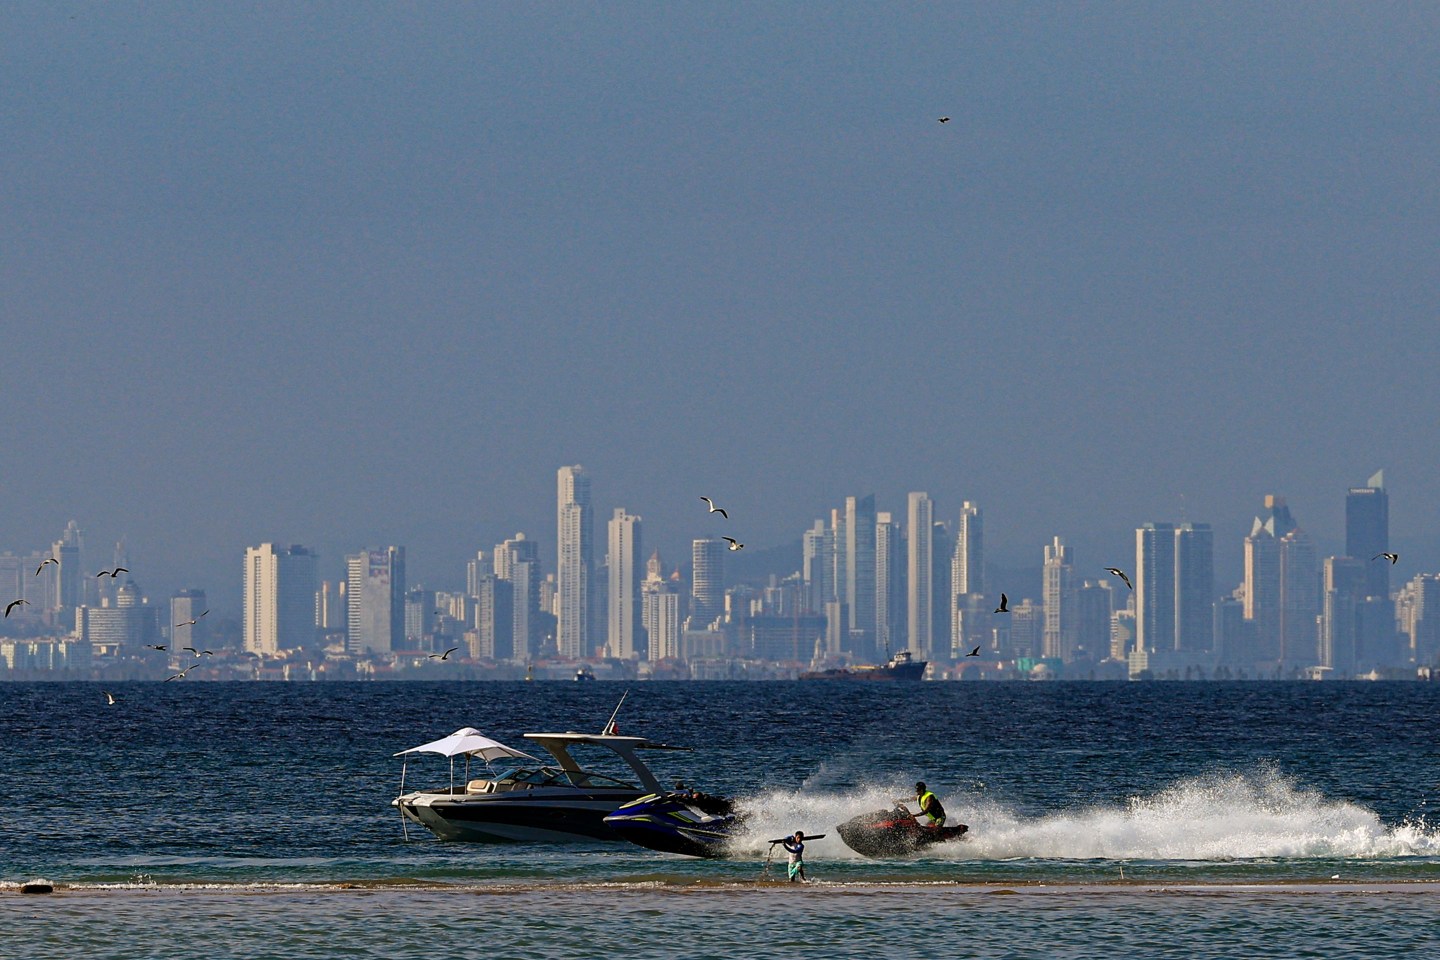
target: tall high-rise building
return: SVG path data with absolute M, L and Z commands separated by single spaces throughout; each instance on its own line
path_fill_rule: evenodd
M 860 497 L 847 497 L 845 506 L 846 526 L 845 550 L 846 558 L 845 600 L 849 606 L 849 649 L 853 656 L 863 662 L 876 660 L 876 579 L 875 502 L 873 494 Z
M 1353 487 L 1348 490 L 1346 498 L 1346 554 L 1365 563 L 1365 595 L 1389 598 L 1390 594 L 1390 563 L 1372 559 L 1389 550 L 1388 493 L 1384 486 L 1383 469 L 1370 476 L 1365 487 Z
M 952 591 L 958 595 L 985 593 L 984 560 L 983 515 L 976 503 L 963 501 L 956 540 L 952 578 Z
M 528 540 L 523 532 L 517 532 L 516 536 L 495 547 L 494 555 L 494 573 L 511 584 L 513 592 L 512 626 L 513 630 L 512 650 L 514 659 L 528 661 L 537 655 L 540 641 L 541 579 L 538 545 L 536 541 Z
M 1176 599 L 1175 527 L 1168 523 L 1146 523 L 1136 530 L 1136 553 L 1134 586 L 1136 610 L 1136 649 L 1148 653 L 1173 651 L 1175 647 Z
M 806 589 L 806 608 L 808 612 L 823 611 L 826 602 L 834 598 L 833 584 L 829 577 L 832 566 L 827 545 L 829 541 L 824 520 L 818 518 L 811 528 L 805 531 L 802 537 L 802 573 Z
M 1295 522 L 1283 498 L 1267 494 L 1262 512 L 1254 520 L 1251 533 L 1245 542 L 1246 579 L 1245 584 L 1246 619 L 1253 623 L 1255 648 L 1253 661 L 1279 669 L 1313 665 L 1318 654 L 1317 619 L 1320 612 L 1318 554 L 1312 540 Z
M 76 521 L 70 520 L 59 540 L 53 543 L 51 557 L 59 561 L 58 565 L 54 564 L 46 565 L 41 575 L 54 577 L 55 588 L 52 594 L 56 611 L 68 611 L 86 602 L 85 587 L 88 579 L 82 565 L 83 537 Z
M 690 629 L 701 630 L 719 618 L 724 610 L 723 568 L 726 546 L 723 540 L 712 538 L 703 538 L 692 541 L 692 561 L 690 615 Z
M 1097 661 L 1105 659 L 1109 656 L 1112 614 L 1112 590 L 1107 586 L 1095 581 L 1086 580 L 1076 589 L 1076 641 L 1078 650 L 1083 650 L 1089 659 Z
M 1404 636 L 1409 660 L 1416 664 L 1435 667 L 1440 664 L 1440 574 L 1419 574 L 1402 586 L 1397 595 L 1396 606 L 1400 629 Z
M 683 631 L 680 615 L 679 593 L 674 582 L 665 578 L 658 550 L 647 562 L 645 580 L 642 585 L 642 625 L 647 637 L 647 657 L 651 662 L 666 659 L 680 658 L 680 643 Z
M 875 529 L 876 543 L 876 634 L 878 647 L 888 655 L 909 644 L 905 627 L 907 614 L 905 551 L 901 527 L 888 512 L 877 512 Z
M 474 630 L 471 634 L 470 655 L 478 659 L 509 660 L 518 659 L 513 645 L 514 631 L 513 626 L 514 592 L 512 583 L 488 572 L 479 580 L 474 600 Z
M 1045 547 L 1042 571 L 1043 598 L 1042 657 L 1059 658 L 1067 662 L 1073 660 L 1076 646 L 1077 618 L 1073 560 L 1070 549 L 1065 545 L 1063 539 L 1057 536 Z
M 348 608 L 346 597 L 347 582 L 343 580 L 331 581 L 327 580 L 321 582 L 316 592 L 315 624 L 321 630 L 327 632 L 345 631 L 348 624 Z
M 978 609 L 977 604 L 964 602 L 961 598 L 970 595 L 983 595 L 985 591 L 983 570 L 984 560 L 983 516 L 977 504 L 970 501 L 963 501 L 951 560 L 948 615 L 947 619 L 950 631 L 952 651 L 962 651 L 975 634 L 962 620 L 961 609 Z
M 278 549 L 270 542 L 246 549 L 244 593 L 244 646 L 246 651 L 271 657 L 280 651 L 305 647 L 313 644 L 316 634 L 314 599 L 318 558 L 313 551 L 298 545 Z
M 932 656 L 935 644 L 933 609 L 932 577 L 935 560 L 933 546 L 934 504 L 926 492 L 910 492 L 907 499 L 907 571 L 906 613 L 908 628 L 908 649 L 917 656 Z
M 607 583 L 608 595 L 607 656 L 623 659 L 634 659 L 640 654 L 643 641 L 641 634 L 640 588 L 643 572 L 641 518 L 627 513 L 623 508 L 616 508 L 608 524 Z
M 1213 625 L 1214 585 L 1213 558 L 1213 531 L 1208 523 L 1180 523 L 1175 530 L 1175 649 L 1187 653 L 1198 653 L 1212 649 L 1214 629 Z
M 557 474 L 557 641 L 561 657 L 579 658 L 591 655 L 590 644 L 590 583 L 592 572 L 592 526 L 590 478 L 581 465 L 559 467 Z
M 1358 664 L 1360 615 L 1359 606 L 1366 594 L 1365 566 L 1360 560 L 1350 557 L 1328 557 L 1323 564 L 1322 606 L 1317 664 L 1333 670 L 1337 676 L 1348 677 L 1356 673 Z
M 404 547 L 391 546 L 386 548 L 371 548 L 346 557 L 348 586 L 347 647 L 353 652 L 387 652 L 404 649 L 406 580 Z
M 210 620 L 204 616 L 209 610 L 205 591 L 198 589 L 182 589 L 172 594 L 169 613 L 171 649 L 179 652 L 187 645 L 199 649 L 208 641 Z
M 499 561 L 498 557 L 493 560 L 483 550 L 477 552 L 474 558 L 466 562 L 466 596 L 478 596 L 479 584 L 485 575 L 496 572 L 493 568 Z

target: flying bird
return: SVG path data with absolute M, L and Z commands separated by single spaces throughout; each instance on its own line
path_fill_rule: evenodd
M 52 558 L 46 558 L 37 568 L 35 576 L 38 576 L 45 566 L 49 564 L 54 564 L 59 565 L 59 560 Z
M 166 645 L 148 645 L 144 645 L 146 649 L 151 649 L 163 652 L 166 651 L 167 647 Z
M 193 625 L 197 624 L 197 619 L 189 619 L 191 620 L 184 621 L 175 625 L 177 628 L 183 626 L 189 625 Z
M 942 124 L 947 123 L 951 120 L 949 116 L 939 117 L 937 122 Z
M 115 579 L 119 572 L 131 572 L 126 568 L 118 566 L 113 571 L 107 570 L 103 570 L 96 574 L 97 578 L 108 575 Z
M 1121 569 L 1113 567 L 1106 567 L 1106 571 L 1113 575 L 1118 577 L 1125 583 L 1127 587 L 1133 590 L 1133 585 L 1127 574 Z
M 106 699 L 107 705 L 113 705 L 117 702 L 117 698 L 110 691 L 102 691 L 102 692 Z
M 1002 592 L 999 606 L 995 609 L 994 613 L 1009 613 L 1008 604 L 1008 596 Z
M 441 660 L 447 660 L 450 654 L 458 650 L 458 647 L 451 647 L 443 652 L 442 654 L 431 654 L 426 658 Z
M 185 669 L 176 674 L 166 678 L 164 682 L 168 682 L 174 680 L 184 679 L 190 670 L 194 669 L 193 665 Z
M 715 505 L 711 499 L 702 495 L 700 499 L 709 505 L 709 513 L 720 513 L 724 518 L 728 520 L 728 512 L 724 509 Z
M 732 551 L 737 551 L 743 548 L 745 545 L 732 538 L 726 537 L 722 537 L 722 539 L 727 541 L 729 544 L 728 550 Z
M 15 607 L 19 605 L 29 605 L 29 601 L 22 598 L 10 602 L 6 607 L 4 616 L 7 618 Z
M 199 651 L 195 648 L 190 646 L 186 646 L 181 648 L 182 651 L 194 653 L 193 654 L 198 657 L 200 655 Z
M 1394 565 L 1398 560 L 1398 553 L 1383 552 L 1374 556 L 1371 560 L 1383 558 L 1387 559 Z
M 978 657 L 981 647 L 977 646 L 965 656 L 969 657 Z

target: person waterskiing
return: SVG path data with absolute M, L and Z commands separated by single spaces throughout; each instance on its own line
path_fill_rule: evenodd
M 783 847 L 788 855 L 788 876 L 790 882 L 795 882 L 798 876 L 800 882 L 808 882 L 805 874 L 803 857 L 804 851 L 804 832 L 797 830 L 792 837 L 783 842 Z
M 929 819 L 922 824 L 929 828 L 938 829 L 944 826 L 946 815 L 944 808 L 934 793 L 927 789 L 926 785 L 923 781 L 915 783 L 916 801 L 921 813 Z

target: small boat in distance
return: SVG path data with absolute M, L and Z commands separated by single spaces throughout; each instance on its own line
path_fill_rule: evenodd
M 929 662 L 914 660 L 909 650 L 902 650 L 895 653 L 885 665 L 860 665 L 805 672 L 798 677 L 802 680 L 851 680 L 874 681 L 921 681 Z
M 583 665 L 576 669 L 574 680 L 578 682 L 592 681 L 596 679 L 594 672 L 590 667 Z

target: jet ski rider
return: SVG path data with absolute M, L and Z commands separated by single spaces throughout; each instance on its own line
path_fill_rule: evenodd
M 943 827 L 946 819 L 946 814 L 942 805 L 934 793 L 927 789 L 926 784 L 922 781 L 915 784 L 916 801 L 922 813 L 928 818 L 928 822 L 923 825 L 929 828 L 936 829 Z

